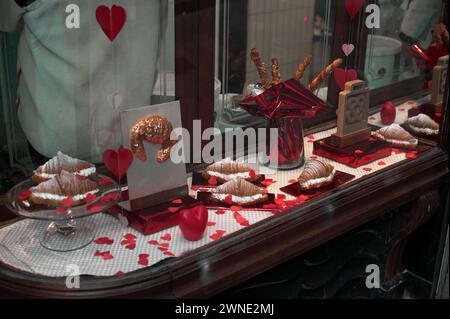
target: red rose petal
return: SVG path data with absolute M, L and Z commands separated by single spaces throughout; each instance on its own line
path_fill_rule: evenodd
M 123 237 L 128 240 L 131 241 L 136 241 L 137 238 L 136 235 L 135 235 L 131 233 L 126 233 Z
M 171 234 L 167 233 L 161 237 L 160 238 L 161 240 L 170 241 L 172 238 Z
M 277 197 L 275 198 L 282 200 L 286 199 L 286 195 L 284 194 L 277 194 Z
M 208 221 L 207 224 L 208 227 L 211 227 L 216 225 L 216 222 L 210 221 Z
M 147 242 L 149 243 L 147 244 L 154 245 L 159 245 L 159 242 L 155 240 L 151 240 Z
M 231 206 L 230 208 L 233 212 L 237 212 L 242 210 L 242 207 L 240 206 L 233 206 L 235 205 Z
M 89 193 L 88 195 L 87 193 L 86 200 L 85 198 L 86 203 L 90 203 L 94 201 L 96 199 L 96 195 L 91 193 Z
M 383 161 L 379 161 L 377 164 L 377 165 L 382 166 L 383 166 L 387 164 Z
M 233 215 L 237 223 L 244 227 L 250 226 L 250 225 L 249 221 L 240 214 L 238 212 L 234 212 Z
M 287 182 L 290 184 L 293 184 L 299 182 L 295 179 L 291 179 Z
M 172 203 L 177 204 L 181 204 L 184 202 L 180 199 L 176 199 L 172 201 Z
M 363 170 L 367 172 L 373 171 L 372 170 L 372 168 L 368 167 L 364 167 Z
M 61 201 L 62 205 L 65 207 L 69 207 L 73 205 L 73 201 L 74 202 L 72 197 L 67 197 Z
M 165 255 L 173 257 L 175 257 L 175 254 L 169 251 L 165 251 L 164 254 Z
M 19 200 L 22 201 L 26 200 L 31 193 L 32 193 L 30 189 L 23 191 L 18 197 Z
M 215 233 L 210 236 L 211 239 L 215 241 L 216 240 L 220 239 L 226 232 L 222 230 L 217 230 Z
M 178 211 L 179 209 L 179 207 L 168 207 L 167 210 L 172 213 L 174 213 Z
M 95 244 L 104 245 L 112 245 L 114 243 L 114 239 L 111 239 L 107 237 L 102 237 L 100 238 L 99 238 L 95 240 L 94 241 Z
M 217 178 L 213 176 L 208 179 L 208 184 L 212 186 L 216 186 L 218 183 Z
M 226 213 L 224 210 L 218 210 L 214 212 L 216 213 L 214 214 L 221 215 L 222 215 Z

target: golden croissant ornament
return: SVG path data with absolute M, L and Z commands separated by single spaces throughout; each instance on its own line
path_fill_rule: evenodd
M 138 159 L 145 162 L 147 158 L 145 151 L 144 144 L 143 145 L 144 140 L 151 144 L 157 145 L 161 145 L 161 148 L 158 152 L 156 158 L 157 162 L 163 163 L 170 158 L 170 149 L 178 142 L 170 140 L 170 135 L 172 131 L 173 127 L 170 121 L 163 116 L 157 115 L 151 115 L 140 120 L 131 128 L 130 135 L 131 150 Z

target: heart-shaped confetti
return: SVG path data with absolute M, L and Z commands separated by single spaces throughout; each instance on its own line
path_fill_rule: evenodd
M 223 235 L 227 232 L 223 230 L 216 230 L 216 232 L 209 237 L 213 240 L 214 240 L 214 241 L 219 239 L 223 237 Z
M 277 194 L 276 198 L 281 200 L 285 200 L 286 199 L 286 195 L 284 194 Z
M 314 140 L 315 138 L 315 136 L 313 135 L 307 136 L 308 139 L 310 139 Z
M 167 233 L 161 237 L 160 238 L 161 240 L 170 241 L 172 238 L 171 234 Z
M 357 149 L 357 150 L 354 151 L 355 156 L 356 155 L 360 155 L 364 153 L 362 150 Z
M 90 212 L 94 213 L 98 213 L 103 211 L 103 206 L 95 205 L 90 205 L 92 206 L 88 206 L 87 209 Z
M 118 277 L 122 277 L 126 274 L 124 272 L 120 271 L 119 271 L 115 273 L 115 276 Z
M 254 170 L 252 168 L 249 172 L 249 176 L 252 178 L 256 176 L 256 174 Z
M 233 202 L 232 195 L 227 195 L 224 199 L 223 201 L 228 204 L 231 205 Z
M 165 251 L 163 254 L 171 257 L 175 257 L 175 254 L 173 252 L 169 251 Z
M 276 209 L 279 207 L 275 204 L 265 204 L 261 207 L 264 209 L 268 209 L 270 210 L 274 209 Z
M 216 222 L 210 221 L 208 221 L 207 226 L 207 227 L 211 227 L 216 225 Z
M 287 182 L 290 184 L 298 183 L 297 182 L 297 180 L 295 179 L 291 179 Z
M 163 251 L 167 251 L 168 249 L 168 247 L 158 246 L 160 247 L 157 247 L 158 250 Z
M 138 263 L 139 265 L 148 266 L 149 262 L 148 258 L 149 256 L 149 254 L 139 254 Z
M 236 212 L 240 211 L 243 209 L 241 208 L 243 207 L 234 205 L 230 207 L 231 211 Z
M 384 166 L 387 164 L 383 161 L 380 161 L 376 164 L 380 166 Z
M 31 196 L 32 191 L 29 189 L 24 191 L 18 196 L 18 199 L 21 201 L 23 201 L 27 199 L 30 194 Z
M 155 246 L 159 245 L 159 242 L 155 240 L 151 240 L 147 242 L 149 243 L 147 244 L 153 245 L 157 245 Z
M 226 211 L 222 210 L 219 210 L 215 211 L 215 214 L 220 215 L 222 215 L 226 213 Z
M 104 261 L 105 260 L 110 260 L 114 258 L 112 254 L 111 255 L 110 251 L 101 252 L 98 250 L 97 250 L 94 255 L 96 257 L 102 257 Z
M 410 159 L 414 159 L 417 158 L 417 153 L 415 150 L 414 152 L 410 152 L 405 155 L 406 157 L 406 158 Z
M 249 221 L 236 211 L 236 212 L 233 213 L 233 216 L 237 223 L 244 227 L 246 227 L 250 226 L 250 225 Z
M 99 238 L 95 240 L 94 241 L 95 244 L 102 245 L 112 245 L 114 243 L 114 239 L 111 239 L 107 237 L 102 237 L 100 238 Z
M 396 154 L 399 155 L 397 154 L 401 154 L 405 153 L 405 152 L 395 148 L 392 148 L 392 153 Z
M 184 202 L 180 199 L 176 199 L 171 202 L 174 204 L 181 204 Z
M 176 213 L 179 209 L 179 207 L 168 207 L 167 210 L 172 213 Z
M 342 48 L 343 53 L 347 56 L 348 56 L 354 51 L 355 47 L 353 44 L 343 44 L 341 48 Z
M 368 167 L 364 167 L 363 170 L 367 172 L 371 172 L 372 170 L 372 168 Z

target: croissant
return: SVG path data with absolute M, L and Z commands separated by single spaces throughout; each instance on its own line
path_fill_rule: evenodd
M 257 180 L 259 176 L 255 174 L 251 174 L 252 169 L 249 167 L 243 164 L 231 161 L 222 161 L 220 162 L 214 163 L 208 166 L 202 174 L 205 179 L 209 179 L 211 177 L 215 177 L 219 182 L 224 183 L 231 180 L 238 178 L 242 178 L 248 181 L 253 182 Z
M 151 144 L 157 145 L 161 145 L 161 148 L 158 152 L 156 159 L 160 164 L 166 161 L 170 158 L 170 149 L 178 142 L 169 140 L 173 127 L 169 120 L 163 116 L 157 115 L 152 115 L 138 121 L 131 129 L 130 134 L 130 138 L 131 150 L 139 160 L 146 161 L 147 157 L 145 151 L 143 142 L 144 140 Z
M 305 190 L 309 190 L 322 187 L 327 186 L 333 183 L 335 173 L 335 169 L 332 165 L 322 162 L 318 160 L 309 160 L 305 165 L 303 169 L 298 178 L 300 189 Z
M 379 139 L 383 140 L 390 143 L 394 146 L 404 148 L 411 149 L 415 149 L 418 144 L 418 140 L 409 133 L 399 125 L 394 123 L 392 125 L 382 128 L 375 132 L 375 136 Z
M 213 190 L 210 199 L 217 202 L 223 202 L 236 205 L 247 206 L 262 203 L 268 201 L 268 196 L 265 192 L 265 190 L 241 178 L 238 178 L 219 186 Z
M 406 124 L 413 132 L 421 134 L 430 135 L 438 135 L 439 133 L 439 124 L 437 123 L 427 115 L 422 113 L 418 115 L 410 118 L 406 121 Z

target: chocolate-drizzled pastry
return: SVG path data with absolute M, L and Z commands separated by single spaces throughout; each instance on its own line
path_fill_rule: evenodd
M 257 186 L 243 179 L 239 178 L 219 186 L 211 191 L 211 195 L 210 200 L 218 202 L 223 202 L 228 204 L 244 206 L 248 206 L 265 202 L 269 199 L 264 189 Z
M 305 190 L 309 190 L 313 189 L 318 188 L 332 184 L 335 174 L 335 170 L 333 166 L 329 164 L 322 162 L 318 160 L 308 160 L 304 166 L 303 169 L 298 178 L 300 189 Z
M 416 116 L 409 118 L 405 123 L 414 133 L 423 134 L 431 136 L 435 136 L 439 134 L 439 124 L 437 123 L 427 115 L 421 113 Z
M 70 173 L 75 173 L 81 176 L 90 178 L 91 179 L 95 179 L 96 175 L 96 169 L 95 165 L 78 159 L 73 158 L 58 151 L 57 155 L 39 167 L 33 172 L 32 179 L 33 184 L 38 184 L 54 177 L 60 174 L 63 170 Z
M 251 173 L 252 169 L 244 164 L 238 163 L 231 161 L 223 161 L 212 164 L 206 168 L 202 175 L 206 179 L 210 179 L 208 178 L 215 177 L 220 183 L 224 183 L 228 181 L 233 180 L 237 178 L 241 178 L 253 183 L 255 181 L 260 177 L 257 175 Z
M 87 179 L 80 180 L 77 176 L 63 170 L 60 175 L 57 175 L 47 181 L 43 182 L 36 186 L 31 188 L 31 193 L 28 198 L 31 203 L 52 206 L 62 206 L 62 202 L 70 196 L 73 200 L 73 206 L 78 205 L 84 202 L 88 194 L 95 194 L 99 192 L 98 186 L 94 181 Z
M 415 149 L 418 144 L 418 140 L 414 137 L 407 131 L 399 125 L 394 123 L 389 126 L 384 127 L 375 132 L 374 134 L 377 138 L 392 144 L 393 146 L 402 148 L 411 149 Z

